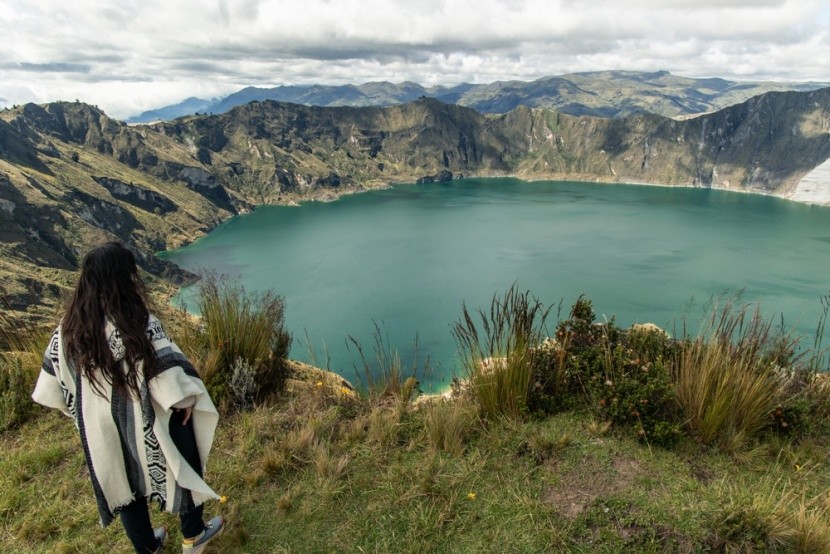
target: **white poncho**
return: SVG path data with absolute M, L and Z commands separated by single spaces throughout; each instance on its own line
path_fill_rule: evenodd
M 60 325 L 52 335 L 32 399 L 41 404 L 60 410 L 73 419 L 79 432 L 102 524 L 107 526 L 119 510 L 140 496 L 157 501 L 163 509 L 175 513 L 184 513 L 217 495 L 179 453 L 169 434 L 169 424 L 173 406 L 193 404 L 192 421 L 203 471 L 212 445 L 218 414 L 204 386 L 193 367 L 177 346 L 167 336 L 158 320 L 151 315 L 148 322 L 147 333 L 157 354 L 159 374 L 147 383 L 139 377 L 140 398 L 130 400 L 113 393 L 111 386 L 102 378 L 100 385 L 104 397 L 95 392 L 87 378 L 81 377 L 65 354 Z M 106 329 L 110 347 L 116 360 L 126 366 L 124 346 L 117 330 L 108 322 Z

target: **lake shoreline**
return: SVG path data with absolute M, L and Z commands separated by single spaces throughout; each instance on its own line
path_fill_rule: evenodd
M 793 198 L 795 190 L 782 194 L 757 190 L 751 190 L 717 186 L 700 186 L 688 184 L 670 184 L 639 181 L 594 179 L 580 178 L 567 178 L 524 176 L 516 174 L 489 174 L 485 175 L 467 175 L 442 182 L 472 180 L 512 179 L 529 183 L 548 182 L 562 182 L 590 184 L 632 186 L 646 186 L 650 187 L 724 191 L 764 197 L 771 197 L 799 204 L 825 207 L 830 205 L 830 196 L 819 201 L 802 198 Z M 157 256 L 171 250 L 176 250 L 187 246 L 207 235 L 234 218 L 252 213 L 260 208 L 270 206 L 300 207 L 304 204 L 317 202 L 328 203 L 336 202 L 345 197 L 374 191 L 385 190 L 398 186 L 419 186 L 432 183 L 417 183 L 412 180 L 402 180 L 368 185 L 362 184 L 338 191 L 326 190 L 318 194 L 289 196 L 283 199 L 279 196 L 276 202 L 256 205 L 250 210 L 246 210 L 219 220 L 215 226 L 208 228 L 204 235 L 185 240 L 175 248 L 156 252 Z
M 437 395 L 447 390 L 452 372 L 459 373 L 447 324 L 457 320 L 462 303 L 474 307 L 487 305 L 493 295 L 517 280 L 544 302 L 571 301 L 586 293 L 601 314 L 617 314 L 620 324 L 650 321 L 669 329 L 687 315 L 696 322 L 707 301 L 726 290 L 746 289 L 743 301 L 759 303 L 811 332 L 823 275 L 830 271 L 825 254 L 830 237 L 816 236 L 816 229 L 826 227 L 828 212 L 750 194 L 739 197 L 713 189 L 666 191 L 667 187 L 640 186 L 608 187 L 606 183 L 533 181 L 489 178 L 395 187 L 334 206 L 326 202 L 304 203 L 304 210 L 265 207 L 234 221 L 199 244 L 165 257 L 186 269 L 200 266 L 215 267 L 217 272 L 240 276 L 251 290 L 275 289 L 288 300 L 287 320 L 294 335 L 302 338 L 304 331 L 330 349 L 332 366 L 347 379 L 353 378 L 355 353 L 345 351 L 344 334 L 372 345 L 372 321 L 378 321 L 394 340 L 388 344 L 406 359 L 431 357 L 433 372 L 421 378 L 422 390 Z M 418 332 L 420 356 L 412 351 L 412 335 Z M 194 289 L 182 288 L 186 300 Z M 301 351 L 296 359 L 309 362 Z

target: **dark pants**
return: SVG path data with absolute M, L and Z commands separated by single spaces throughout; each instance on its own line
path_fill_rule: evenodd
M 146 497 L 140 497 L 122 509 L 119 514 L 126 533 L 137 553 L 155 553 L 159 546 L 151 524 Z M 182 425 L 184 411 L 178 411 L 174 410 L 170 420 L 169 432 L 172 440 L 185 459 L 198 474 L 202 477 L 202 467 L 199 456 L 191 419 L 186 425 Z M 204 530 L 205 526 L 202 518 L 203 506 L 199 506 L 180 515 L 182 533 L 183 537 L 188 538 L 197 536 Z

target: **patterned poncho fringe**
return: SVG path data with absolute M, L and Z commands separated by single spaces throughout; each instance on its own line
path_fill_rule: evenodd
M 108 526 L 120 509 L 142 496 L 158 502 L 162 509 L 175 513 L 184 513 L 211 498 L 219 498 L 181 455 L 170 437 L 169 428 L 172 407 L 189 398 L 195 399 L 191 418 L 203 471 L 212 445 L 218 414 L 203 384 L 193 367 L 181 351 L 167 336 L 156 318 L 150 315 L 147 332 L 158 357 L 158 375 L 146 382 L 139 377 L 140 398 L 126 399 L 113 392 L 112 387 L 102 379 L 100 386 L 103 397 L 93 389 L 88 379 L 81 376 L 66 355 L 59 325 L 50 340 L 35 390 L 32 396 L 37 403 L 60 410 L 73 419 L 79 433 L 102 525 Z M 106 333 L 114 358 L 126 368 L 125 350 L 117 329 L 107 322 Z

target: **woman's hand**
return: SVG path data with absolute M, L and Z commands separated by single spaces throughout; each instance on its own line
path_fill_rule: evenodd
M 184 413 L 182 423 L 182 425 L 186 425 L 190 419 L 192 412 L 193 409 L 191 405 L 191 407 L 183 408 L 172 408 L 177 412 L 182 412 Z

